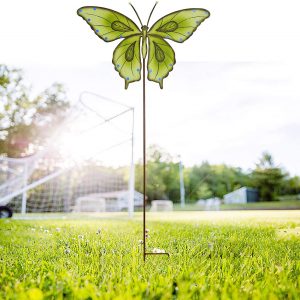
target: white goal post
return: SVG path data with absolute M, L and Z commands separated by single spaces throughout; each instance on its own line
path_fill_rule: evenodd
M 170 200 L 152 200 L 151 205 L 151 210 L 152 212 L 165 211 L 173 211 L 173 202 Z
M 65 212 L 70 211 L 76 199 L 92 193 L 114 192 L 124 190 L 128 193 L 128 200 L 127 211 L 132 217 L 134 210 L 134 108 L 94 93 L 82 92 L 78 102 L 71 108 L 69 116 L 40 152 L 30 157 L 24 158 L 14 158 L 0 157 L 0 205 L 8 204 L 13 206 L 15 210 L 23 213 L 30 212 L 50 212 L 58 211 Z

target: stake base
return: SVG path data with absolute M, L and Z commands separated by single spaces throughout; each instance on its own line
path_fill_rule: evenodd
M 146 251 L 145 256 L 150 255 L 168 255 L 166 256 L 170 257 L 170 254 L 165 252 L 166 253 L 159 253 L 147 252 Z

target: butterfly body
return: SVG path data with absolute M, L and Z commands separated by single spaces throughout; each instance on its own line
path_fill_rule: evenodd
M 114 50 L 112 62 L 119 74 L 125 81 L 125 88 L 127 89 L 130 83 L 141 80 L 142 58 L 144 63 L 148 55 L 147 67 L 148 71 L 148 80 L 159 83 L 160 87 L 163 88 L 163 81 L 173 69 L 175 62 L 175 52 L 166 40 L 169 39 L 176 42 L 181 43 L 188 39 L 202 22 L 211 15 L 207 10 L 198 8 L 185 9 L 168 14 L 154 23 L 150 29 L 148 25 L 142 25 L 141 29 L 130 19 L 124 15 L 113 10 L 101 7 L 95 7 L 87 6 L 79 9 L 77 13 L 88 23 L 98 37 L 107 42 L 113 41 L 117 39 L 123 39 Z
M 147 38 L 148 26 L 144 25 L 143 25 L 141 29 L 142 29 L 142 55 L 143 59 L 146 59 L 147 53 Z

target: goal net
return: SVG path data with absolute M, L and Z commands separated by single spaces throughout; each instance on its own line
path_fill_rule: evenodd
M 69 116 L 51 137 L 38 153 L 29 157 L 17 159 L 0 157 L 0 205 L 8 205 L 16 212 L 28 213 L 33 212 L 90 212 L 126 210 L 132 213 L 135 205 L 141 205 L 141 195 L 134 191 L 133 140 L 134 124 L 134 109 L 120 103 L 92 93 L 84 92 L 77 103 L 70 110 Z

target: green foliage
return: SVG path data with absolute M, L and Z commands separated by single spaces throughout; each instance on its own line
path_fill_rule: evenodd
M 31 97 L 30 90 L 26 84 L 21 70 L 15 69 L 11 69 L 4 65 L 0 65 L 0 95 L 1 99 L 0 108 L 0 154 L 4 154 L 10 157 L 18 157 L 30 154 L 50 135 L 65 117 L 68 106 L 69 107 L 64 88 L 61 84 L 55 83 L 49 88 L 35 97 Z
M 158 247 L 169 252 L 172 257 L 152 256 L 147 258 L 146 265 L 142 259 L 140 240 L 142 236 L 140 221 L 141 214 L 134 220 L 129 221 L 122 217 L 118 219 L 87 219 L 57 220 L 52 215 L 50 220 L 0 220 L 0 299 L 7 299 L 143 299 L 231 299 L 235 300 L 252 299 L 299 299 L 300 289 L 300 264 L 299 213 L 291 212 L 283 213 L 264 212 L 259 217 L 256 212 L 247 216 L 238 212 L 232 212 L 211 223 L 209 215 L 189 212 L 185 213 L 165 214 L 170 221 L 155 221 L 150 215 L 148 226 L 150 230 L 148 241 L 149 251 Z M 239 220 L 238 225 L 231 220 Z M 208 221 L 197 221 L 204 218 Z M 185 221 L 178 222 L 177 218 Z
M 172 156 L 164 151 L 156 145 L 149 146 L 148 152 L 147 167 L 147 197 L 149 201 L 160 199 L 171 199 L 176 202 L 180 200 L 179 181 L 179 166 L 178 162 L 173 162 Z M 143 187 L 143 172 L 142 163 L 136 165 L 136 189 L 142 193 Z
M 255 168 L 252 172 L 246 172 L 239 168 L 228 166 L 224 164 L 218 165 L 212 165 L 207 162 L 203 162 L 202 164 L 184 168 L 184 175 L 185 195 L 186 201 L 192 203 L 200 199 L 207 199 L 213 197 L 223 198 L 224 195 L 244 186 L 252 187 L 258 189 L 261 197 L 259 201 L 270 201 L 277 200 L 279 195 L 289 194 L 291 195 L 300 193 L 300 177 L 290 177 L 280 168 L 275 166 L 271 155 L 265 152 Z M 176 203 L 180 201 L 179 165 L 170 154 L 157 146 L 154 145 L 149 147 L 147 161 L 147 194 L 148 200 L 163 199 L 169 199 Z M 143 170 L 141 161 L 136 167 L 136 189 L 142 193 L 143 179 Z
M 243 173 L 242 169 L 230 167 L 225 165 L 210 165 L 207 161 L 201 165 L 184 169 L 184 175 L 186 198 L 189 202 L 193 202 L 199 199 L 206 199 L 212 197 L 222 197 L 226 194 L 240 187 L 250 185 L 250 175 Z M 147 166 L 147 194 L 148 200 L 163 199 L 169 199 L 179 203 L 180 198 L 179 177 L 179 164 L 172 156 L 157 146 L 154 145 L 149 147 L 148 151 Z M 142 193 L 143 179 L 143 172 L 142 163 L 136 165 L 136 189 Z
M 290 195 L 300 195 L 300 177 L 298 176 L 293 176 L 295 177 L 288 178 L 284 181 L 282 185 L 281 194 Z
M 260 197 L 260 201 L 271 201 L 278 200 L 278 195 L 280 194 L 282 186 L 283 186 L 284 180 L 287 174 L 283 173 L 282 169 L 274 165 L 274 162 L 272 157 L 269 153 L 265 152 L 260 159 L 258 165 L 257 163 L 256 169 L 252 172 L 253 184 L 259 191 Z
M 208 183 L 204 182 L 205 183 L 200 184 L 198 189 L 197 192 L 197 198 L 202 199 L 207 199 L 212 197 L 213 196 L 213 192 L 211 191 L 209 186 Z
M 205 162 L 200 165 L 189 168 L 186 169 L 185 176 L 185 180 L 186 194 L 187 198 L 192 202 L 201 199 L 206 199 L 212 197 L 218 197 L 222 198 L 226 194 L 240 187 L 249 185 L 249 176 L 240 169 L 224 165 L 211 165 L 207 162 Z
M 2 93 L 2 88 L 6 88 L 9 83 L 9 71 L 7 67 L 8 66 L 2 65 L 0 65 L 0 94 L 2 97 L 1 91 Z

